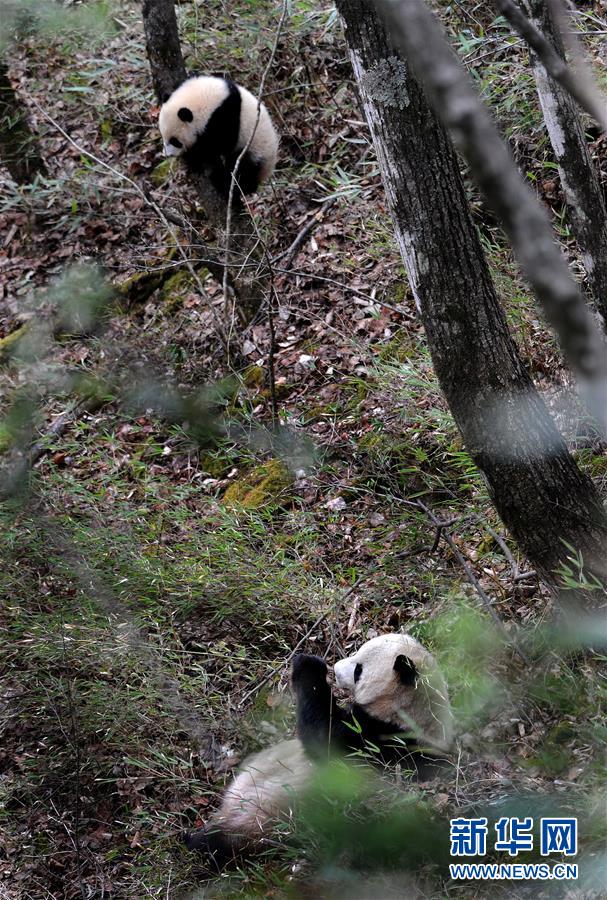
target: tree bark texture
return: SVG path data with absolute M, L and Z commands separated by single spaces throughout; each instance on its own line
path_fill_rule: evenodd
M 143 20 L 146 42 L 146 47 L 151 70 L 154 90 L 159 103 L 163 103 L 167 98 L 186 78 L 186 70 L 179 39 L 174 0 L 143 0 Z
M 555 240 L 552 226 L 545 209 L 520 173 L 489 112 L 480 99 L 474 83 L 448 42 L 443 28 L 424 0 L 375 0 L 376 7 L 389 26 L 393 44 L 401 49 L 412 69 L 422 81 L 424 92 L 440 120 L 444 123 L 469 167 L 470 174 L 499 220 L 510 241 L 516 257 L 549 323 L 556 333 L 566 361 L 575 375 L 579 395 L 607 435 L 607 347 L 577 283 L 572 277 L 565 256 Z
M 209 270 L 215 274 L 216 267 L 227 262 L 231 271 L 238 271 L 245 261 L 248 265 L 241 271 L 236 279 L 230 279 L 230 285 L 236 295 L 239 309 L 245 319 L 250 320 L 258 311 L 262 302 L 266 278 L 258 278 L 255 264 L 262 267 L 256 231 L 248 213 L 233 208 L 229 239 L 226 233 L 227 205 L 223 197 L 216 191 L 208 178 L 201 174 L 188 172 L 188 180 L 192 184 L 210 222 L 216 232 L 217 249 L 206 247 L 199 248 L 200 257 L 210 262 Z M 174 0 L 144 0 L 142 11 L 147 51 L 155 94 L 160 104 L 184 81 L 187 75 L 180 44 Z
M 592 571 L 604 574 L 607 519 L 594 485 L 577 467 L 521 361 L 494 288 L 484 254 L 469 211 L 456 153 L 448 136 L 430 108 L 421 89 L 390 37 L 371 0 L 336 0 L 343 20 L 353 68 L 376 151 L 400 249 L 428 340 L 439 382 L 470 454 L 485 477 L 499 515 L 538 572 L 554 587 L 556 569 L 570 554 L 563 541 L 582 551 Z
M 46 173 L 46 167 L 39 151 L 37 139 L 32 132 L 29 125 L 25 106 L 18 96 L 10 80 L 6 63 L 0 58 L 0 162 L 5 165 L 13 180 L 19 184 L 31 183 L 37 175 Z
M 532 64 L 537 90 L 569 213 L 573 233 L 582 251 L 588 287 L 598 309 L 607 325 L 607 210 L 596 168 L 590 154 L 578 106 L 567 90 L 549 75 L 537 56 L 531 53 Z M 545 0 L 521 0 L 521 5 L 532 21 L 552 44 L 561 57 L 565 55 L 560 32 L 551 10 L 551 4 Z

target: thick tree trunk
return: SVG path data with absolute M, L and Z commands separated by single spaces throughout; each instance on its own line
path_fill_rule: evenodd
M 607 520 L 599 497 L 591 481 L 580 472 L 523 365 L 507 326 L 469 210 L 455 151 L 448 136 L 434 114 L 369 0 L 336 0 L 343 19 L 353 67 L 376 150 L 401 252 L 425 329 L 438 378 L 468 450 L 485 477 L 500 516 L 536 569 L 554 586 L 556 569 L 570 554 L 563 541 L 582 551 L 591 571 L 605 575 L 604 553 L 607 540 Z
M 588 147 L 578 106 L 569 93 L 548 74 L 536 55 L 531 53 L 532 63 L 537 90 L 569 213 L 573 233 L 582 251 L 589 290 L 607 326 L 607 210 L 597 172 Z M 559 31 L 547 0 L 521 0 L 521 5 L 531 20 L 553 45 L 559 55 L 564 58 L 564 49 Z
M 226 233 L 227 204 L 205 175 L 189 172 L 189 180 L 194 188 L 210 222 L 217 233 L 217 245 L 222 250 L 216 251 L 212 248 L 201 248 L 200 257 L 209 259 L 214 266 L 228 262 L 230 268 L 236 270 L 247 263 L 237 280 L 230 280 L 230 285 L 237 297 L 238 309 L 246 320 L 250 320 L 257 312 L 262 302 L 265 282 L 257 278 L 254 263 L 261 265 L 259 243 L 253 222 L 247 213 L 233 208 L 229 239 Z M 147 51 L 155 93 L 160 103 L 186 79 L 186 69 L 180 45 L 174 0 L 144 0 L 142 11 Z
M 19 99 L 10 80 L 6 63 L 0 59 L 0 163 L 5 165 L 13 180 L 19 184 L 31 183 L 37 175 L 46 173 L 46 168 L 38 149 L 38 143 L 28 124 L 25 106 Z

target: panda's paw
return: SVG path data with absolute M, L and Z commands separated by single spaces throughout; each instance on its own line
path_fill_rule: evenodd
M 185 831 L 182 836 L 184 842 L 189 850 L 194 850 L 202 853 L 215 868 L 221 869 L 234 854 L 233 846 L 229 838 L 216 828 L 210 827 L 205 827 L 192 831 Z
M 326 684 L 326 680 L 328 668 L 326 663 L 321 657 L 308 654 L 298 654 L 293 658 L 292 669 L 292 684 L 295 686 L 312 685 L 317 683 Z

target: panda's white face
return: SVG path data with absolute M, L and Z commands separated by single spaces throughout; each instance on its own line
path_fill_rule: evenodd
M 435 743 L 445 746 L 451 741 L 452 717 L 445 683 L 434 658 L 417 640 L 406 634 L 387 634 L 369 640 L 353 655 L 337 662 L 334 667 L 337 685 L 350 691 L 355 703 L 364 708 L 369 715 L 388 723 L 404 726 L 414 723 L 417 729 Z
M 400 655 L 411 662 L 411 670 L 410 686 L 414 686 L 415 674 L 415 659 L 421 662 L 421 654 L 430 655 L 409 635 L 394 634 L 378 636 L 368 641 L 353 655 L 337 662 L 333 667 L 338 685 L 351 691 L 355 701 L 361 705 L 367 705 L 379 697 L 391 697 L 400 692 L 402 683 L 399 678 L 397 659 Z
M 212 113 L 225 99 L 228 93 L 227 85 L 223 79 L 210 76 L 199 76 L 187 80 L 171 94 L 161 108 L 159 116 L 159 128 L 163 141 L 165 155 L 177 157 L 182 155 L 194 145 L 198 136 L 204 129 Z
M 164 152 L 167 157 L 179 157 L 188 149 L 192 146 L 196 138 L 194 130 L 190 122 L 186 119 L 179 119 L 179 115 L 184 116 L 189 116 L 193 118 L 191 110 L 186 107 L 182 107 L 178 111 L 177 121 L 172 114 L 164 114 L 161 109 L 161 117 L 159 125 L 163 138 L 163 146 Z

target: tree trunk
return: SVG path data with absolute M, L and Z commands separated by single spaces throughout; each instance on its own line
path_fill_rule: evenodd
M 258 311 L 263 299 L 265 281 L 257 277 L 255 262 L 261 267 L 261 253 L 254 224 L 246 211 L 232 210 L 229 240 L 226 232 L 227 204 L 204 175 L 190 172 L 188 177 L 196 192 L 209 220 L 216 232 L 218 252 L 212 248 L 202 247 L 199 254 L 202 259 L 206 257 L 215 265 L 227 261 L 232 269 L 237 269 L 246 263 L 237 280 L 230 280 L 230 284 L 237 298 L 238 309 L 245 320 L 250 320 Z M 179 39 L 174 0 L 144 0 L 142 10 L 147 52 L 151 70 L 154 89 L 158 100 L 162 103 L 186 78 L 186 70 Z
M 159 102 L 163 103 L 170 95 L 186 78 L 186 70 L 179 39 L 174 0 L 143 0 L 143 21 L 146 40 L 146 48 L 152 74 L 154 91 Z
M 6 63 L 0 59 L 0 162 L 5 165 L 13 180 L 19 184 L 31 183 L 37 175 L 46 173 L 46 167 L 39 152 L 37 140 L 29 126 L 24 103 L 20 101 L 10 80 Z
M 563 540 L 582 552 L 590 570 L 604 575 L 607 520 L 599 497 L 590 479 L 580 472 L 523 365 L 501 309 L 470 213 L 454 148 L 386 30 L 370 0 L 337 0 L 367 121 L 372 134 L 400 249 L 423 323 L 439 382 L 470 454 L 486 478 L 497 511 L 533 565 L 549 584 L 555 586 L 555 570 L 570 554 Z
M 590 154 L 578 106 L 569 93 L 548 74 L 536 55 L 531 53 L 532 64 L 537 90 L 569 213 L 573 233 L 582 251 L 589 290 L 607 327 L 607 211 L 598 175 Z M 548 0 L 521 0 L 521 4 L 530 19 L 553 45 L 560 56 L 565 56 L 562 40 Z

